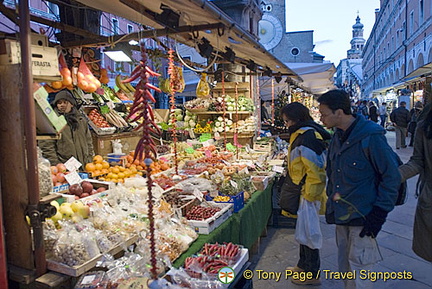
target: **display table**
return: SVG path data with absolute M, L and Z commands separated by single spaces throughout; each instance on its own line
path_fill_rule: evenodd
M 208 235 L 200 235 L 194 243 L 192 243 L 188 250 L 181 255 L 172 265 L 177 268 L 183 264 L 185 259 L 199 251 L 205 243 L 217 243 L 230 242 L 243 245 L 249 249 L 256 242 L 267 225 L 268 220 L 272 212 L 272 190 L 273 182 L 271 182 L 264 191 L 258 191 L 252 194 L 251 198 L 239 212 L 235 213 L 216 229 Z

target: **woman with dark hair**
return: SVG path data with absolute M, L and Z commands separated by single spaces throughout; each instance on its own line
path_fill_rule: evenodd
M 402 177 L 402 181 L 419 174 L 419 177 L 416 194 L 418 201 L 415 214 L 413 233 L 413 242 L 412 246 L 413 250 L 417 255 L 426 260 L 432 262 L 432 185 L 432 112 L 431 105 L 428 105 L 420 116 L 414 136 L 415 137 L 413 154 L 407 163 L 399 167 L 400 172 Z
M 290 217 L 296 217 L 301 195 L 303 202 L 312 202 L 321 207 L 316 210 L 317 215 L 319 210 L 323 214 L 325 210 L 326 197 L 325 193 L 326 175 L 325 171 L 326 155 L 326 146 L 325 141 L 330 139 L 330 134 L 319 125 L 313 121 L 308 109 L 300 103 L 296 102 L 286 105 L 282 110 L 282 117 L 288 129 L 290 135 L 289 140 L 287 176 L 281 190 L 280 204 L 282 211 L 282 215 Z M 289 267 L 286 269 L 295 272 L 311 272 L 313 276 L 317 276 L 320 266 L 320 262 L 319 249 L 313 249 L 300 243 L 300 259 L 295 267 Z M 291 279 L 293 283 L 301 285 L 316 285 L 320 284 L 319 278 L 312 278 L 303 281 L 299 279 Z

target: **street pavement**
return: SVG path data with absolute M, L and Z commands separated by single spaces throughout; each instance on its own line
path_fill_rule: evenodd
M 392 280 L 378 280 L 374 282 L 374 289 L 432 289 L 432 263 L 421 259 L 411 249 L 413 235 L 412 231 L 417 200 L 414 195 L 418 176 L 408 180 L 408 190 L 409 196 L 407 201 L 404 205 L 396 207 L 388 216 L 387 220 L 377 238 L 383 261 L 377 264 L 372 273 L 381 272 L 405 272 L 406 276 L 408 272 L 412 274 L 412 279 Z M 250 268 L 253 273 L 253 287 L 259 289 L 272 289 L 277 288 L 292 289 L 310 287 L 295 285 L 284 277 L 285 268 L 289 266 L 295 266 L 299 257 L 298 243 L 295 241 L 293 228 L 280 221 L 278 226 L 268 227 L 267 237 L 262 237 L 257 254 L 251 258 L 252 264 Z M 324 217 L 321 217 L 321 228 L 323 236 L 323 245 L 320 251 L 321 259 L 321 269 L 333 272 L 338 272 L 337 261 L 337 253 L 334 230 L 336 226 L 326 224 Z M 395 150 L 395 132 L 386 132 L 388 142 L 401 158 L 404 163 L 408 161 L 413 151 L 411 147 Z M 321 272 L 321 285 L 312 287 L 326 289 L 344 289 L 343 281 L 328 278 Z M 266 273 L 274 273 L 276 272 L 282 273 L 280 280 L 271 279 Z

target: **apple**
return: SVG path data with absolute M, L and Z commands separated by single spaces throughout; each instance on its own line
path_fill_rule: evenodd
M 83 189 L 80 184 L 74 184 L 70 186 L 69 191 L 70 193 L 75 195 L 81 197 L 81 196 L 83 193 Z
M 64 207 L 62 208 L 61 206 L 60 210 L 64 219 L 70 219 L 74 213 L 70 206 L 68 207 Z
M 58 210 L 57 212 L 53 217 L 52 215 L 51 220 L 54 220 L 52 221 L 57 222 L 63 218 L 62 212 L 61 214 Z
M 105 187 L 104 187 L 99 187 L 96 191 L 99 193 L 107 190 L 106 189 Z
M 88 197 L 90 194 L 88 193 L 83 193 L 79 196 L 82 198 Z
M 82 183 L 81 181 L 81 186 L 83 190 L 83 193 L 87 193 L 90 194 L 93 189 L 93 184 L 88 181 L 83 181 Z
M 81 206 L 77 212 L 77 214 L 81 216 L 83 219 L 87 219 L 89 217 L 90 213 L 90 207 L 85 205 L 82 208 Z
M 71 208 L 74 212 L 76 212 L 80 209 L 79 208 L 84 206 L 84 204 L 80 201 L 77 200 L 73 202 L 72 201 Z

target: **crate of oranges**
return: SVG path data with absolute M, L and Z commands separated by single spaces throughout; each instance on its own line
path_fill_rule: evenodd
M 85 168 L 86 172 L 93 178 L 99 177 L 99 176 L 108 174 L 110 166 L 108 162 L 104 160 L 102 156 L 101 155 L 97 155 L 93 157 L 93 162 L 85 164 Z

